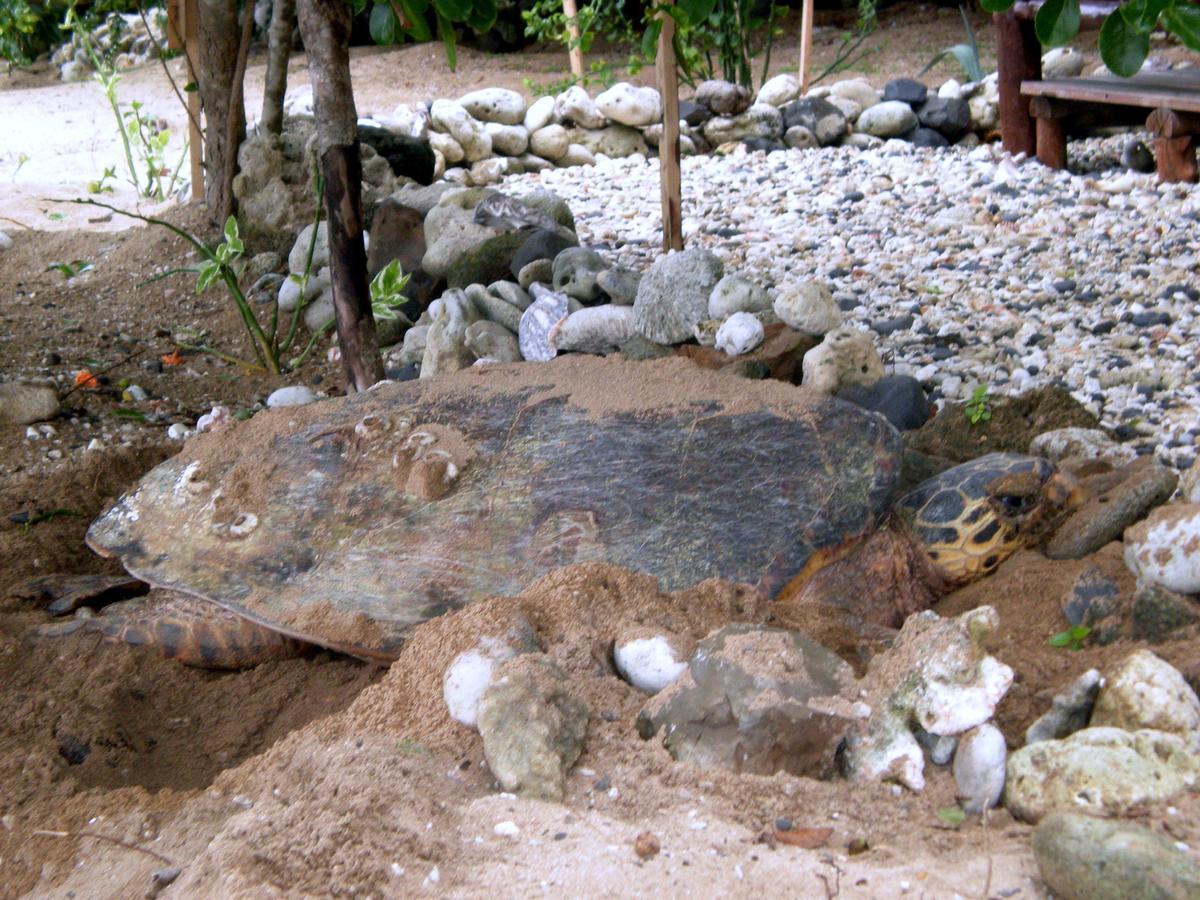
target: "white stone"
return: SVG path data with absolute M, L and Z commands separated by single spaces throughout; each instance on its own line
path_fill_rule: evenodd
M 662 120 L 662 102 L 658 91 L 652 87 L 638 87 L 626 82 L 620 82 L 595 97 L 595 104 L 598 110 L 614 122 L 633 127 L 642 127 Z
M 954 756 L 953 769 L 957 793 L 965 812 L 975 814 L 996 806 L 1002 794 L 1005 781 L 1007 749 L 1003 734 L 990 722 L 985 722 L 962 735 Z
M 502 88 L 493 87 L 473 91 L 459 98 L 458 103 L 471 115 L 480 121 L 498 123 L 508 125 L 516 125 L 522 123 L 528 107 L 523 96 L 515 91 Z
M 917 116 L 911 106 L 901 101 L 885 101 L 864 109 L 856 121 L 856 130 L 881 138 L 896 137 L 913 129 L 919 124 Z
M 856 122 L 862 111 L 863 107 L 855 100 L 851 98 L 834 95 L 830 95 L 827 99 L 830 103 L 843 113 L 848 122 L 852 123 Z
M 440 154 L 446 164 L 452 165 L 463 161 L 465 157 L 464 149 L 451 135 L 436 131 L 428 133 L 428 141 L 435 154 Z
M 174 423 L 167 429 L 167 435 L 170 440 L 184 440 L 192 433 L 190 429 L 180 423 Z
M 448 134 L 456 140 L 462 148 L 466 161 L 471 162 L 486 158 L 492 154 L 491 139 L 482 123 L 469 114 L 466 109 L 459 104 L 451 101 L 439 99 L 434 101 L 430 110 L 433 127 Z
M 217 405 L 212 407 L 211 411 L 199 417 L 196 423 L 195 429 L 197 433 L 202 433 L 220 430 L 228 426 L 234 421 L 229 408 L 223 405 Z
M 570 146 L 569 133 L 561 124 L 550 124 L 531 133 L 529 149 L 533 154 L 551 161 L 558 161 L 566 155 Z
M 596 156 L 582 144 L 570 143 L 566 153 L 555 162 L 559 167 L 588 166 L 596 165 Z
M 517 656 L 517 650 L 508 643 L 496 637 L 482 637 L 473 649 L 458 654 L 444 673 L 443 684 L 443 697 L 451 717 L 459 723 L 471 728 L 476 728 L 479 702 L 492 681 L 497 664 Z
M 646 638 L 641 638 L 616 642 L 613 651 L 615 665 L 620 675 L 636 688 L 654 695 L 677 679 L 687 668 L 687 660 L 681 658 L 669 638 L 661 635 Z
M 281 284 L 277 296 L 277 304 L 280 312 L 292 312 L 299 303 L 301 291 L 300 275 L 288 275 Z M 310 301 L 317 297 L 329 286 L 329 282 L 317 274 L 309 276 L 305 292 L 305 299 Z
M 761 86 L 755 102 L 768 104 L 777 107 L 781 107 L 795 100 L 800 94 L 800 83 L 797 77 L 789 72 L 772 77 Z
M 303 321 L 307 329 L 311 332 L 317 332 L 334 322 L 335 314 L 333 303 L 332 286 L 327 286 L 318 297 L 306 306 L 303 313 Z
M 723 320 L 737 312 L 761 312 L 772 308 L 772 300 L 765 290 L 745 277 L 737 275 L 725 275 L 714 287 L 709 297 L 708 306 L 708 318 Z
M 1072 47 L 1055 47 L 1042 56 L 1042 78 L 1060 78 L 1075 77 L 1080 75 L 1085 64 L 1084 54 Z
M 551 96 L 543 96 L 530 105 L 523 119 L 523 124 L 530 134 L 548 125 L 557 123 L 555 108 L 555 98 Z
M 289 273 L 300 274 L 304 272 L 307 258 L 308 247 L 312 237 L 313 227 L 310 223 L 301 230 L 288 256 Z M 329 264 L 328 228 L 327 222 L 322 221 L 317 228 L 317 236 L 311 261 L 310 273 L 314 273 Z
M 788 282 L 778 289 L 773 304 L 774 311 L 781 321 L 798 331 L 815 336 L 821 336 L 838 327 L 842 320 L 842 313 L 826 286 L 816 281 Z
M 1175 734 L 1184 739 L 1195 751 L 1200 751 L 1200 700 L 1179 671 L 1151 651 L 1143 649 L 1134 652 L 1108 674 L 1096 699 L 1089 725 L 1115 727 L 1130 731 L 1149 729 Z
M 830 89 L 830 96 L 844 97 L 853 100 L 858 103 L 860 109 L 864 110 L 880 102 L 880 93 L 863 79 L 845 79 L 832 85 Z
M 267 408 L 275 408 L 304 405 L 318 400 L 315 392 L 306 385 L 294 385 L 276 389 L 268 397 L 266 402 Z
M 737 312 L 732 315 L 721 325 L 716 334 L 715 346 L 732 357 L 747 353 L 758 347 L 764 341 L 764 328 L 758 318 L 749 312 Z
M 555 107 L 556 116 L 561 120 L 569 120 L 583 128 L 594 129 L 604 127 L 608 122 L 582 86 L 575 85 L 565 91 L 556 98 Z
M 429 112 L 424 105 L 412 106 L 402 103 L 396 107 L 387 123 L 388 129 L 394 133 L 426 141 L 429 135 L 431 121 Z
M 952 78 L 942 84 L 937 91 L 937 95 L 943 99 L 962 99 L 962 84 L 957 80 Z
M 494 151 L 508 156 L 519 156 L 527 151 L 529 144 L 529 133 L 523 125 L 511 125 L 492 122 L 486 122 L 485 127 L 491 138 L 492 146 Z
M 12 247 L 12 239 L 8 234 L 3 231 L 0 231 L 0 250 L 6 250 Z
M 998 104 L 984 95 L 978 95 L 971 98 L 968 102 L 970 117 L 970 126 L 972 130 L 988 130 L 996 126 L 998 119 Z
M 1180 593 L 1191 594 L 1200 593 L 1200 504 L 1186 503 L 1176 503 L 1157 507 L 1146 519 L 1126 530 L 1124 537 L 1126 564 L 1141 583 L 1152 583 Z
M 1179 486 L 1180 498 L 1183 502 L 1193 504 L 1200 504 L 1200 464 L 1193 463 L 1189 469 L 1183 473 Z
M 1028 452 L 1032 455 L 1042 456 L 1055 462 L 1071 457 L 1080 457 L 1088 459 L 1108 459 L 1121 463 L 1129 463 L 1138 458 L 1134 447 L 1121 445 L 1103 430 L 1077 427 L 1057 429 L 1039 434 L 1031 441 Z
M 519 835 L 520 829 L 513 821 L 504 821 L 498 823 L 493 827 L 493 831 L 497 836 L 508 837 L 515 837 Z

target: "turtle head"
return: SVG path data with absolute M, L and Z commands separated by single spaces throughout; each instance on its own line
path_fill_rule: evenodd
M 951 469 L 927 481 L 896 502 L 896 513 L 912 538 L 922 548 L 949 586 L 961 585 L 989 573 L 1017 550 L 1036 544 L 1047 535 L 1064 513 L 1078 503 L 1081 494 L 1074 479 L 1058 470 L 1047 459 L 996 452 Z

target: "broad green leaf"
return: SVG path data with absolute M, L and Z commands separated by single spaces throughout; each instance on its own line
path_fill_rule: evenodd
M 351 6 L 353 14 L 356 16 L 360 14 L 365 10 L 366 4 L 366 0 L 351 0 Z
M 457 63 L 456 46 L 456 35 L 453 25 L 441 12 L 435 8 L 435 12 L 438 25 L 438 31 L 443 43 L 449 68 L 454 72 Z
M 1149 31 L 1154 28 L 1162 11 L 1171 4 L 1171 0 L 1132 0 L 1120 8 L 1120 12 L 1129 24 L 1138 30 Z
M 1138 72 L 1149 51 L 1149 32 L 1134 29 L 1118 11 L 1110 14 L 1105 20 L 1101 28 L 1099 38 L 1099 47 L 1102 59 L 1106 66 L 1117 75 L 1128 77 Z
M 1002 13 L 1008 11 L 1016 0 L 980 0 L 980 5 L 984 11 L 991 13 Z
M 240 245 L 240 235 L 237 221 L 235 216 L 231 214 L 227 219 L 223 228 L 223 233 L 227 242 L 232 246 Z M 238 246 L 239 251 L 242 248 Z
M 684 15 L 686 26 L 698 25 L 711 15 L 715 6 L 715 0 L 678 0 L 676 6 Z
M 662 25 L 661 21 L 656 19 L 649 24 L 643 36 L 642 45 L 642 55 L 648 59 L 652 59 L 656 58 L 657 50 L 657 43 L 661 33 Z
M 210 261 L 206 261 L 200 268 L 196 286 L 196 293 L 203 293 L 210 286 L 217 276 L 220 270 L 218 265 Z
M 984 76 L 975 50 L 966 44 L 959 44 L 944 50 L 938 54 L 919 72 L 918 76 L 923 75 L 948 56 L 956 60 L 970 81 L 982 81 Z
M 1035 17 L 1035 31 L 1040 43 L 1051 47 L 1064 45 L 1078 34 L 1080 23 L 1080 13 L 1079 0 L 1048 0 L 1038 10 Z
M 1174 2 L 1165 10 L 1164 23 L 1170 32 L 1177 36 L 1185 46 L 1194 51 L 1200 52 L 1200 6 L 1192 3 Z
M 467 24 L 477 32 L 487 32 L 495 24 L 497 16 L 497 8 L 495 0 L 474 0 L 471 10 L 467 18 Z
M 422 42 L 430 40 L 432 35 L 425 17 L 428 10 L 428 0 L 398 0 L 402 12 L 407 23 L 406 31 L 417 41 Z
M 385 2 L 376 2 L 372 8 L 369 20 L 369 30 L 373 41 L 379 46 L 389 46 L 395 43 L 396 37 L 397 23 L 395 15 L 390 6 Z
M 462 22 L 466 20 L 471 11 L 472 5 L 471 0 L 433 0 L 434 6 L 439 16 L 453 22 Z

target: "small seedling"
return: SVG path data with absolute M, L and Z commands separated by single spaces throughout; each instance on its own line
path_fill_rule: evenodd
M 1084 643 L 1091 631 L 1090 627 L 1085 625 L 1077 625 L 1069 629 L 1055 634 L 1048 640 L 1050 645 L 1059 648 L 1065 648 L 1072 651 L 1079 651 L 1083 649 Z
M 145 423 L 146 417 L 144 413 L 137 409 L 118 407 L 113 410 L 114 415 L 119 418 L 135 421 L 141 423 Z
M 65 279 L 70 279 L 93 269 L 93 264 L 84 260 L 75 260 L 70 263 L 58 262 L 52 263 L 47 266 L 47 271 L 55 270 L 61 273 Z
M 394 320 L 403 316 L 391 307 L 402 304 L 405 299 L 403 292 L 411 276 L 402 272 L 399 260 L 392 260 L 372 280 L 369 287 L 373 316 L 376 321 Z M 404 316 L 405 323 L 413 324 Z
M 965 413 L 972 426 L 991 420 L 991 413 L 987 385 L 979 385 L 974 390 L 970 398 L 965 405 Z
M 965 820 L 965 813 L 960 807 L 956 806 L 937 809 L 936 813 L 937 817 L 949 828 L 956 830 L 962 825 Z
M 113 187 L 107 182 L 116 180 L 117 176 L 115 167 L 106 167 L 100 179 L 88 182 L 87 189 L 89 193 L 97 194 L 102 193 L 113 193 Z
M 61 212 L 57 211 L 47 213 L 48 217 L 51 221 L 61 221 L 65 219 L 65 214 Z

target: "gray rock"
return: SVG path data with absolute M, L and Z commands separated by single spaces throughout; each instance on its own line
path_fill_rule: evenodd
M 1131 612 L 1131 636 L 1136 640 L 1143 640 L 1153 643 L 1158 643 L 1188 636 L 1184 631 L 1200 622 L 1200 603 L 1193 599 L 1153 584 L 1140 586 L 1135 592 Z
M 1187 594 L 1200 594 L 1200 503 L 1172 503 L 1153 510 L 1145 520 L 1128 529 L 1124 534 L 1126 566 L 1137 577 L 1139 586 L 1157 585 L 1171 591 Z
M 487 293 L 512 305 L 522 312 L 531 304 L 532 298 L 519 284 L 509 281 L 497 281 L 488 286 Z
M 693 326 L 707 318 L 708 300 L 713 288 L 724 274 L 723 264 L 716 256 L 702 249 L 689 249 L 661 257 L 654 262 L 640 281 L 634 307 L 638 332 L 649 340 L 665 344 L 691 340 Z
M 410 365 L 419 364 L 423 361 L 428 335 L 431 325 L 418 324 L 407 330 L 404 335 L 401 349 L 396 358 L 400 365 Z
M 477 722 L 489 768 L 502 788 L 526 798 L 560 802 L 565 794 L 565 776 L 581 752 L 589 718 L 587 705 L 570 693 L 570 678 L 551 658 L 543 654 L 526 654 L 502 663 L 496 669 L 494 679 L 479 702 Z
M 475 305 L 462 290 L 449 290 L 432 303 L 429 309 L 432 323 L 426 336 L 426 344 L 421 365 L 420 378 L 425 379 L 466 368 L 474 362 L 475 357 L 466 344 L 466 331 L 468 326 L 479 319 L 479 313 Z
M 543 229 L 539 229 L 527 234 L 528 235 L 514 254 L 510 268 L 513 274 L 519 276 L 520 271 L 531 262 L 542 259 L 552 262 L 565 249 L 575 246 L 576 242 L 561 232 Z
M 805 280 L 785 284 L 778 289 L 773 302 L 773 309 L 778 318 L 790 327 L 802 333 L 819 337 L 837 328 L 842 322 L 842 313 L 827 287 L 819 282 Z
M 555 344 L 559 351 L 574 351 L 601 354 L 611 352 L 622 346 L 635 334 L 633 307 L 608 304 L 579 310 L 571 313 L 561 325 L 555 335 Z
M 639 153 L 645 156 L 648 152 L 648 146 L 643 136 L 637 129 L 624 125 L 613 125 L 600 129 L 572 129 L 568 134 L 569 143 L 585 147 L 591 154 L 603 154 L 611 158 L 623 158 Z
M 960 738 L 954 757 L 952 769 L 956 785 L 956 792 L 964 811 L 970 814 L 978 814 L 997 805 L 1003 791 L 1006 768 L 1007 747 L 1003 735 L 996 726 L 988 722 L 969 730 Z
M 1053 697 L 1051 709 L 1032 723 L 1026 730 L 1025 741 L 1027 745 L 1042 741 L 1064 738 L 1086 727 L 1090 718 L 1102 680 L 1098 670 L 1090 669 Z
M 957 98 L 943 98 L 936 95 L 930 95 L 916 110 L 919 122 L 922 126 L 933 129 L 952 142 L 957 140 L 967 133 L 970 125 L 970 114 L 967 102 Z
M 855 101 L 859 106 L 861 110 L 866 110 L 880 102 L 880 93 L 862 78 L 855 79 L 845 79 L 832 85 L 830 90 L 831 96 L 843 97 Z
M 782 109 L 784 130 L 798 126 L 808 129 L 822 146 L 834 145 L 847 133 L 848 125 L 847 117 L 839 108 L 829 101 L 822 98 L 804 97 L 789 104 Z
M 897 137 L 916 128 L 919 124 L 917 115 L 907 103 L 896 101 L 882 102 L 863 110 L 856 123 L 856 130 L 880 138 Z
M 1155 171 L 1156 166 L 1155 159 L 1152 153 L 1142 141 L 1131 137 L 1122 147 L 1121 158 L 1122 165 L 1135 171 L 1147 173 Z
M 1134 823 L 1105 821 L 1073 812 L 1056 812 L 1043 819 L 1034 832 L 1032 843 L 1039 871 L 1047 886 L 1062 900 L 1172 900 L 1200 897 L 1200 867 L 1168 839 Z
M 918 127 L 900 137 L 917 147 L 930 148 L 944 148 L 950 146 L 950 141 L 939 132 L 930 128 Z
M 832 773 L 836 749 L 852 720 L 863 711 L 849 700 L 854 682 L 852 669 L 834 653 L 796 632 L 747 624 L 733 624 L 701 640 L 684 673 L 650 701 L 637 720 L 638 733 L 646 740 L 662 732 L 665 746 L 678 761 L 737 772 L 769 775 L 781 770 L 804 776 L 826 777 Z
M 1142 649 L 1134 652 L 1109 674 L 1097 697 L 1090 721 L 1091 726 L 1109 726 L 1131 731 L 1151 729 L 1177 735 L 1190 744 L 1193 750 L 1200 752 L 1200 700 L 1179 671 L 1150 651 Z
M 296 274 L 304 272 L 308 249 L 313 233 L 313 225 L 309 224 L 302 229 L 296 239 L 288 256 L 288 264 L 289 272 Z M 317 228 L 317 236 L 311 263 L 310 274 L 314 274 L 320 269 L 329 265 L 328 223 L 322 221 Z
M 555 290 L 586 303 L 594 302 L 600 298 L 601 290 L 597 282 L 597 275 L 608 267 L 607 263 L 597 252 L 581 247 L 573 247 L 562 250 L 555 256 L 553 266 L 553 286 Z
M 568 147 L 567 152 L 555 163 L 560 167 L 587 166 L 591 166 L 595 164 L 595 158 L 593 153 L 586 147 L 578 143 L 571 143 Z
M 922 83 L 910 78 L 900 78 L 890 80 L 886 83 L 882 98 L 884 102 L 899 101 L 914 107 L 918 106 L 925 102 L 928 94 L 928 88 Z
M 531 133 L 529 145 L 531 153 L 554 162 L 561 160 L 567 154 L 570 143 L 567 129 L 559 124 L 550 124 Z
M 607 296 L 613 304 L 623 306 L 632 306 L 635 302 L 641 278 L 641 273 L 621 267 L 616 267 L 596 273 L 596 283 Z
M 436 206 L 444 195 L 448 192 L 462 190 L 456 186 L 446 181 L 438 181 L 426 186 L 411 184 L 407 184 L 401 187 L 390 196 L 400 205 L 414 209 L 424 217 Z
M 546 126 L 555 122 L 555 99 L 550 96 L 543 96 L 529 105 L 523 120 L 524 125 L 530 134 Z
M 1130 463 L 1136 459 L 1136 451 L 1131 447 L 1121 445 L 1104 430 L 1096 428 L 1069 427 L 1051 430 L 1037 435 L 1030 443 L 1028 452 L 1032 455 L 1042 456 L 1056 462 L 1072 457 L 1087 459 L 1104 459 L 1121 463 Z
M 741 355 L 752 351 L 762 344 L 765 336 L 763 324 L 750 312 L 735 312 L 720 325 L 714 336 L 714 346 L 731 356 Z
M 500 231 L 508 231 L 529 228 L 557 233 L 558 223 L 543 211 L 530 206 L 523 201 L 502 193 L 493 193 L 480 201 L 473 211 L 472 220 L 476 224 L 496 229 Z
M 671 347 L 649 341 L 640 335 L 636 335 L 625 343 L 621 348 L 620 354 L 622 358 L 632 361 L 642 361 L 663 358 L 673 355 L 674 351 Z
M 571 210 L 567 202 L 560 196 L 552 191 L 544 189 L 537 189 L 524 194 L 519 198 L 527 207 L 545 214 L 559 226 L 570 231 L 573 238 L 575 230 L 575 221 Z
M 326 285 L 319 296 L 305 307 L 302 316 L 305 327 L 311 332 L 317 333 L 335 321 L 335 311 L 333 303 L 332 286 Z
M 1009 757 L 1004 804 L 1015 817 L 1035 823 L 1053 811 L 1079 811 L 1101 816 L 1123 816 L 1138 806 L 1168 801 L 1193 788 L 1200 775 L 1200 758 L 1179 736 L 1151 730 L 1131 732 L 1109 727 L 1089 727 L 1060 740 L 1039 741 L 1013 752 Z
M 808 129 L 802 126 L 793 126 L 786 129 L 784 136 L 784 142 L 788 148 L 801 150 L 818 148 L 820 143 L 814 134 Z
M 467 327 L 465 335 L 465 345 L 479 359 L 487 359 L 499 362 L 519 362 L 522 358 L 518 341 L 514 333 L 495 321 L 476 321 Z
M 57 391 L 53 387 L 16 382 L 0 383 L 0 423 L 26 425 L 52 418 L 59 413 L 60 404 Z
M 1166 501 L 1174 491 L 1179 479 L 1173 470 L 1161 465 L 1143 465 L 1139 463 L 1129 467 L 1129 476 L 1114 488 L 1088 500 L 1081 508 L 1070 515 L 1047 543 L 1044 553 L 1052 559 L 1078 559 L 1096 551 L 1111 541 L 1119 539 L 1126 528 L 1148 515 L 1150 511 Z
M 557 354 L 557 346 L 554 339 L 557 330 L 567 317 L 569 310 L 569 298 L 565 295 L 534 284 L 530 287 L 535 299 L 521 316 L 519 327 L 519 343 L 522 355 L 526 360 L 544 362 L 554 358 Z
M 755 283 L 739 275 L 725 275 L 714 287 L 709 297 L 707 310 L 709 318 L 722 320 L 738 312 L 761 312 L 772 308 L 772 300 L 765 290 Z
M 803 386 L 824 394 L 832 395 L 852 385 L 871 385 L 883 377 L 883 365 L 870 334 L 856 329 L 852 326 L 843 326 L 827 333 L 821 343 L 804 354 L 802 365 Z
M 541 258 L 533 260 L 521 267 L 517 275 L 518 284 L 525 290 L 529 290 L 534 283 L 551 284 L 553 276 L 553 264 L 550 258 Z
M 778 107 L 782 107 L 793 101 L 799 96 L 801 87 L 799 80 L 796 76 L 790 73 L 785 73 L 773 77 L 765 82 L 760 89 L 755 102 L 764 103 Z
M 527 107 L 524 97 L 515 91 L 493 87 L 473 91 L 459 98 L 458 103 L 473 117 L 487 123 L 499 123 L 511 126 L 523 123 Z
M 464 289 L 466 295 L 474 305 L 482 318 L 502 326 L 515 335 L 518 330 L 523 310 L 488 292 L 484 286 L 479 284 L 473 284 Z
M 1075 77 L 1080 75 L 1085 64 L 1085 57 L 1083 53 L 1073 47 L 1055 47 L 1042 56 L 1042 78 L 1060 78 Z
M 697 86 L 694 98 L 695 102 L 706 107 L 718 116 L 735 116 L 749 108 L 752 102 L 752 96 L 746 88 L 724 80 L 707 80 Z
M 1084 626 L 1094 629 L 1097 624 L 1117 611 L 1121 588 L 1097 567 L 1092 566 L 1082 571 L 1077 577 L 1061 602 L 1062 614 L 1071 627 Z
M 780 110 L 766 104 L 757 104 L 734 116 L 716 116 L 703 125 L 703 135 L 713 146 L 755 138 L 780 139 L 783 133 L 783 119 Z

